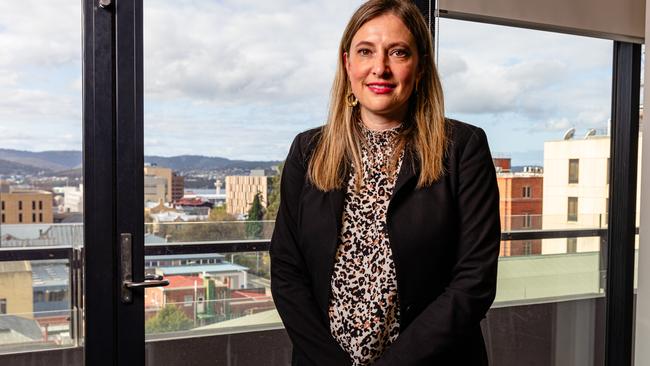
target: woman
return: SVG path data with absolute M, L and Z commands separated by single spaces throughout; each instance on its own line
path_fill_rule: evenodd
M 295 138 L 284 166 L 281 184 L 281 203 L 271 243 L 271 282 L 275 303 L 294 346 L 292 365 L 437 365 L 488 365 L 480 324 L 494 299 L 500 235 L 499 200 L 495 172 L 484 131 L 476 127 L 444 118 L 442 90 L 432 58 L 433 52 L 430 34 L 418 9 L 408 1 L 372 0 L 361 6 L 351 19 L 341 39 L 339 64 L 333 87 L 329 118 L 326 126 L 301 133 Z

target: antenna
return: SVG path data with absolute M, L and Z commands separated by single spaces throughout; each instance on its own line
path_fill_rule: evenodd
M 565 133 L 563 137 L 563 140 L 569 140 L 573 138 L 575 133 L 575 128 L 569 128 Z
M 584 138 L 586 139 L 591 136 L 595 136 L 597 131 L 595 130 L 597 129 L 592 128 L 591 129 L 590 128 L 586 134 L 585 134 Z

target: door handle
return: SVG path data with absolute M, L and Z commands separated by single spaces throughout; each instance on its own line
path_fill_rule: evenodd
M 162 275 L 146 275 L 144 282 L 138 282 L 124 281 L 123 284 L 126 288 L 132 289 L 139 288 L 160 287 L 169 286 L 169 280 L 164 280 Z
M 141 288 L 160 287 L 168 286 L 170 281 L 163 279 L 163 275 L 153 274 L 145 275 L 144 282 L 133 282 L 132 269 L 132 235 L 129 233 L 123 233 L 120 235 L 121 279 L 122 286 L 121 295 L 122 302 L 127 303 L 131 303 L 133 300 L 132 290 Z

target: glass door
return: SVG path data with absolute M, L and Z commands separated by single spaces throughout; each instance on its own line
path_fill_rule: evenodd
M 81 100 L 82 92 L 81 1 L 67 1 L 56 5 L 56 17 L 52 16 L 51 8 L 32 0 L 0 3 L 0 166 L 0 364 L 12 364 L 12 353 L 42 351 L 65 354 L 68 360 L 81 360 L 80 348 L 84 345 L 80 254 L 84 244 L 84 192 Z M 51 358 L 49 365 L 67 365 L 60 359 Z
M 193 362 L 225 362 L 234 358 L 243 364 L 289 364 L 291 347 L 271 297 L 268 247 L 279 202 L 279 178 L 291 141 L 299 132 L 322 125 L 326 121 L 329 95 L 337 64 L 338 44 L 347 20 L 363 1 L 279 1 L 269 2 L 144 0 L 143 4 L 144 32 L 144 165 L 141 169 L 144 175 L 144 211 L 145 273 L 162 276 L 170 282 L 170 286 L 146 289 L 144 300 L 147 365 L 173 364 L 189 354 L 175 351 L 179 343 L 203 355 L 199 348 L 206 346 L 224 351 Z M 222 341 L 230 334 L 232 347 L 228 349 Z

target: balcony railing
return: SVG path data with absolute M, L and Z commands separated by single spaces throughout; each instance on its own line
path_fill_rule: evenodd
M 283 328 L 270 295 L 268 250 L 273 221 L 254 222 L 238 221 L 147 225 L 145 241 L 145 271 L 161 273 L 172 280 L 172 287 L 147 290 L 144 308 L 148 341 L 200 335 L 229 334 Z M 494 308 L 528 305 L 570 300 L 598 298 L 603 297 L 607 265 L 601 254 L 605 247 L 607 228 L 584 228 L 548 230 L 515 230 L 502 232 L 502 251 L 508 245 L 511 255 L 500 257 L 498 290 Z M 24 261 L 32 263 L 32 268 L 46 261 L 47 265 L 65 269 L 66 278 L 47 278 L 38 283 L 36 274 L 26 283 L 30 287 L 21 291 L 31 295 L 32 312 L 8 312 L 0 317 L 0 322 L 17 334 L 12 338 L 0 338 L 0 354 L 46 349 L 79 346 L 83 344 L 83 243 L 78 241 L 45 246 L 17 246 L 19 237 L 12 236 L 11 247 L 0 246 L 0 264 Z M 57 305 L 66 304 L 65 309 L 56 309 L 58 316 L 48 317 L 46 313 L 34 311 L 37 302 L 45 302 L 47 298 L 35 295 L 37 288 L 47 293 L 47 287 L 56 281 L 68 289 L 63 303 L 60 298 Z M 179 320 L 177 325 L 166 324 L 157 317 L 163 311 L 175 314 Z M 567 238 L 578 238 L 577 253 L 566 253 Z M 81 229 L 82 225 L 58 225 L 59 235 L 68 228 L 71 233 Z M 514 248 L 518 246 L 527 248 L 523 255 Z

